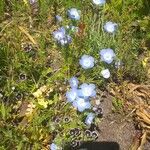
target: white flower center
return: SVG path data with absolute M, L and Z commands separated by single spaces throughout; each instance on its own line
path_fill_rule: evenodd
M 87 88 L 83 88 L 82 92 L 83 90 L 83 95 L 86 96 L 90 96 L 92 94 L 92 90 L 90 88 L 86 87 Z
M 85 100 L 84 99 L 80 99 L 79 103 L 80 105 L 80 106 L 84 107 L 85 105 Z
M 91 61 L 88 60 L 90 59 L 85 59 L 83 63 L 84 63 L 84 65 L 88 67 L 89 66 L 91 65 Z
M 107 60 L 111 60 L 112 59 L 112 55 L 108 53 L 107 52 L 104 56 L 104 59 Z

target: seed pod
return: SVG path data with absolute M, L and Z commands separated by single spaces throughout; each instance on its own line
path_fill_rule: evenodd
M 19 76 L 19 79 L 22 80 L 26 80 L 27 79 L 26 74 L 21 73 Z
M 92 133 L 91 132 L 90 130 L 85 130 L 85 134 L 87 138 L 91 138 Z
M 96 111 L 97 116 L 100 118 L 104 117 L 103 116 L 103 109 L 100 107 L 98 107 Z
M 71 147 L 74 148 L 80 146 L 80 141 L 74 140 L 71 142 Z
M 29 52 L 33 49 L 32 45 L 29 43 L 23 43 L 22 46 L 23 50 L 28 53 Z
M 80 129 L 78 128 L 73 129 L 75 130 L 75 135 L 76 137 L 80 135 L 81 133 Z
M 70 117 L 67 117 L 67 115 L 64 119 L 65 124 L 66 123 L 69 123 L 70 121 Z
M 98 139 L 98 132 L 94 131 L 93 131 L 91 136 L 92 136 L 93 139 L 96 140 Z
M 71 129 L 69 132 L 69 133 L 71 136 L 75 136 L 76 132 L 75 129 Z
M 23 94 L 21 93 L 16 93 L 15 99 L 16 98 L 17 100 L 21 100 L 23 98 Z
M 53 120 L 57 125 L 61 120 L 61 118 L 57 116 L 56 115 L 53 119 Z

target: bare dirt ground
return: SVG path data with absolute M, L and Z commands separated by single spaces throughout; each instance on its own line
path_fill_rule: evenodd
M 136 143 L 136 140 L 140 140 L 137 138 L 141 131 L 136 129 L 135 128 L 135 122 L 133 122 L 133 118 L 129 117 L 127 118 L 124 114 L 114 113 L 112 111 L 113 106 L 112 103 L 112 97 L 108 95 L 107 98 L 102 99 L 101 106 L 102 106 L 104 115 L 101 122 L 100 121 L 99 127 L 101 131 L 100 132 L 98 141 L 105 141 L 116 142 L 119 144 L 120 148 L 120 150 L 131 150 L 131 146 Z M 150 150 L 150 143 L 148 142 L 146 142 L 143 149 L 138 149 L 141 150 Z

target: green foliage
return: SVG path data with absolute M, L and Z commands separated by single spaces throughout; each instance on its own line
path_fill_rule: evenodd
M 123 108 L 124 104 L 122 100 L 114 98 L 113 98 L 112 102 L 113 106 L 113 111 L 115 112 L 119 112 L 123 110 Z
M 108 82 L 121 82 L 124 80 L 129 80 L 132 82 L 144 82 L 148 80 L 145 69 L 140 58 L 145 56 L 149 51 L 150 46 L 146 44 L 150 41 L 150 19 L 148 15 L 150 8 L 148 0 L 132 0 L 128 1 L 118 0 L 113 0 L 109 2 L 103 7 L 98 7 L 92 4 L 91 0 L 85 0 L 81 1 L 73 0 L 40 0 L 34 5 L 30 5 L 28 1 L 18 1 L 14 0 L 8 1 L 1 0 L 0 3 L 0 75 L 0 92 L 2 92 L 2 97 L 0 97 L 0 149 L 8 150 L 13 148 L 18 150 L 27 149 L 49 149 L 49 145 L 53 140 L 54 131 L 58 133 L 54 142 L 63 146 L 73 140 L 68 133 L 73 128 L 79 128 L 83 131 L 86 128 L 83 122 L 86 114 L 78 114 L 70 104 L 66 103 L 65 96 L 68 86 L 64 82 L 74 75 L 78 75 L 81 82 L 95 83 L 99 86 L 105 87 Z M 79 34 L 70 33 L 73 38 L 72 44 L 65 47 L 59 47 L 53 39 L 51 33 L 60 26 L 71 25 L 69 24 L 78 26 L 84 31 Z M 118 59 L 122 60 L 123 64 L 121 68 L 117 69 L 112 65 L 107 65 L 100 61 L 99 56 L 99 50 L 107 47 L 114 49 Z M 89 54 L 96 58 L 96 66 L 90 70 L 84 70 L 79 67 L 79 59 L 84 54 Z M 66 15 L 66 10 L 72 7 L 75 7 L 81 10 L 81 19 L 80 23 L 69 20 Z M 118 23 L 118 30 L 114 36 L 110 35 L 103 31 L 103 26 L 106 21 L 113 21 Z M 101 70 L 108 67 L 111 71 L 111 78 L 107 81 L 101 78 Z M 124 103 L 120 100 L 114 98 L 113 104 L 116 111 L 120 111 L 123 107 Z M 56 24 L 54 17 L 57 14 L 63 15 L 64 20 L 60 25 Z M 20 74 L 25 74 L 28 79 L 22 80 L 20 79 Z M 32 49 L 27 52 L 25 44 L 30 45 Z M 69 117 L 71 121 L 67 124 L 64 120 L 65 117 Z M 44 92 L 40 88 L 44 86 L 47 88 Z M 57 118 L 60 119 L 58 123 L 53 120 Z M 79 138 L 83 138 L 85 133 L 82 133 Z M 24 95 L 18 98 L 18 94 Z M 145 44 L 143 45 L 143 40 Z

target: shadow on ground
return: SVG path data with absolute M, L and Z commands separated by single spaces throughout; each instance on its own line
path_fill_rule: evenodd
M 78 147 L 74 148 L 76 147 L 67 146 L 66 145 L 65 150 L 120 150 L 120 147 L 118 143 L 116 142 L 105 142 L 107 141 L 99 142 L 90 141 L 86 142 L 81 142 L 82 144 Z
M 79 150 L 120 150 L 119 144 L 115 142 L 86 142 L 82 144 L 78 149 Z

